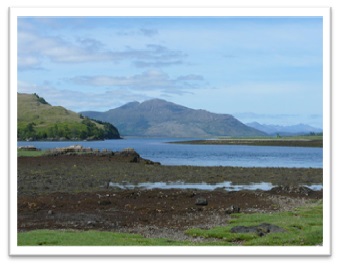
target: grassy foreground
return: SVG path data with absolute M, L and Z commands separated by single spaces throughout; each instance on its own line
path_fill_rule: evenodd
M 172 241 L 173 240 L 161 239 L 157 239 L 145 238 L 141 235 L 137 234 L 132 234 L 98 231 L 83 231 L 61 230 L 37 230 L 18 234 L 18 245 L 21 246 L 92 246 L 146 246 L 179 245 L 189 245 L 189 243 Z
M 177 241 L 161 238 L 145 238 L 141 235 L 98 231 L 82 231 L 60 230 L 40 230 L 18 233 L 18 246 L 37 246 L 41 245 L 48 246 L 178 246 L 182 245 L 189 246 L 201 245 L 208 246 L 215 245 L 222 246 L 238 245 L 251 246 L 306 246 L 323 244 L 323 223 L 322 202 L 318 201 L 292 211 L 267 214 L 253 213 L 255 214 L 233 214 L 231 220 L 227 226 L 214 228 L 206 230 L 200 229 L 190 229 L 186 233 L 194 237 L 215 238 L 216 241 L 199 242 Z M 252 233 L 231 233 L 230 229 L 235 226 L 254 226 L 264 222 L 274 224 L 284 229 L 286 232 L 278 233 L 272 233 L 262 236 Z
M 236 243 L 237 244 L 253 246 L 289 246 L 287 245 L 302 246 L 306 245 L 308 246 L 321 244 L 323 241 L 323 212 L 322 203 L 318 202 L 307 206 L 301 207 L 293 211 L 268 214 L 237 214 L 233 215 L 233 218 L 226 227 L 217 227 L 208 230 L 196 229 L 191 229 L 186 232 L 193 236 L 199 236 L 207 238 L 216 238 L 224 240 L 228 244 Z M 278 233 L 271 233 L 261 237 L 255 233 L 231 233 L 230 230 L 235 226 L 254 226 L 264 222 L 273 224 L 283 228 L 286 232 Z

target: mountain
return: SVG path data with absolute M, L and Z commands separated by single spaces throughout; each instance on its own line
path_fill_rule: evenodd
M 159 137 L 194 137 L 231 136 L 262 136 L 267 134 L 245 125 L 236 119 L 232 115 L 222 114 L 217 114 L 202 110 L 198 110 L 192 109 L 159 99 L 153 99 L 141 103 L 137 102 L 131 102 L 120 107 L 103 112 L 86 111 L 81 113 L 91 118 L 112 123 L 118 127 L 122 135 L 130 136 Z
M 18 124 L 17 135 L 18 140 L 84 140 L 113 139 L 117 139 L 121 137 L 117 129 L 111 124 L 98 121 L 94 121 L 84 117 L 75 112 L 66 109 L 60 106 L 51 106 L 44 98 L 40 97 L 36 94 L 25 94 L 17 93 L 18 108 L 17 119 Z
M 322 132 L 322 129 L 313 127 L 305 124 L 298 124 L 289 126 L 271 125 L 265 124 L 261 124 L 257 122 L 252 122 L 250 123 L 246 123 L 246 125 L 254 128 L 264 132 L 270 135 L 280 134 L 283 135 L 293 135 L 308 134 L 312 132 L 314 133 L 318 133 Z

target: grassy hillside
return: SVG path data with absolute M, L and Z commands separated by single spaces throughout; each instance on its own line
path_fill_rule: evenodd
M 35 94 L 22 94 L 18 93 L 17 97 L 18 105 L 18 119 L 17 117 L 18 127 L 17 136 L 18 140 L 79 140 L 114 139 L 121 138 L 118 131 L 112 124 L 91 120 L 75 112 L 66 109 L 60 106 L 52 106 L 44 99 Z

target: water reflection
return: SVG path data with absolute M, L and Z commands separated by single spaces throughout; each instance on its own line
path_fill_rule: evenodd
M 213 190 L 220 189 L 228 191 L 253 190 L 261 190 L 266 191 L 270 190 L 274 187 L 272 183 L 266 182 L 256 183 L 252 183 L 244 185 L 236 185 L 229 181 L 218 183 L 190 183 L 180 182 L 150 182 L 138 183 L 134 184 L 126 182 L 118 183 L 110 182 L 108 186 L 113 188 L 128 189 L 186 189 L 209 190 Z M 313 190 L 322 190 L 322 185 L 304 185 Z

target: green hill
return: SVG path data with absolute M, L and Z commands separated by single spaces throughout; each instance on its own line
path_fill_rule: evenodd
M 113 139 L 119 139 L 120 135 L 117 129 L 112 124 L 99 121 L 92 120 L 82 115 L 59 106 L 53 106 L 46 102 L 44 98 L 40 97 L 36 94 L 25 94 L 17 93 L 18 108 L 17 123 L 18 123 L 17 134 L 17 140 L 90 140 Z

